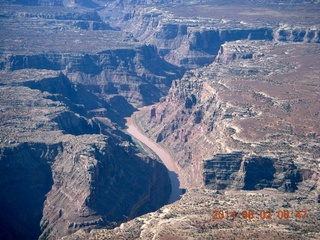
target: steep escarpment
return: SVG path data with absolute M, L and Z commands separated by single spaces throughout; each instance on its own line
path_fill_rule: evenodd
M 162 97 L 166 95 L 172 81 L 182 76 L 184 70 L 167 62 L 158 55 L 156 47 L 143 43 L 139 43 L 133 38 L 132 34 L 105 28 L 95 29 L 94 22 L 104 23 L 96 12 L 92 11 L 63 9 L 57 8 L 23 8 L 6 6 L 0 11 L 4 16 L 2 20 L 0 52 L 1 52 L 0 63 L 1 70 L 14 71 L 22 69 L 41 69 L 62 71 L 73 83 L 80 83 L 92 92 L 105 100 L 122 97 L 122 102 L 127 101 L 127 105 L 132 105 L 138 107 L 156 102 Z M 133 106 L 126 111 L 127 116 L 132 114 Z M 124 113 L 119 106 L 114 105 L 118 112 Z M 81 27 L 87 21 L 90 27 Z M 12 27 L 18 31 L 12 32 Z
M 307 199 L 304 194 L 299 194 L 295 193 L 285 194 L 274 189 L 269 189 L 253 191 L 216 191 L 201 189 L 189 189 L 179 202 L 171 205 L 167 205 L 155 212 L 144 215 L 121 225 L 113 230 L 103 229 L 92 230 L 89 234 L 80 230 L 74 234 L 63 238 L 72 240 L 79 239 L 179 239 L 187 238 L 200 239 L 223 239 L 230 238 L 253 239 L 259 237 L 271 237 L 277 239 L 285 238 L 292 239 L 296 238 L 311 239 L 315 239 L 319 238 L 319 208 L 315 205 L 310 204 L 310 199 Z M 281 216 L 286 209 L 290 214 L 290 219 L 278 219 L 277 215 Z M 303 208 L 307 213 L 308 217 L 303 219 L 295 216 L 298 213 L 304 215 L 303 211 L 297 210 Z M 249 208 L 254 217 L 250 219 L 241 217 L 249 213 Z M 272 217 L 268 219 L 260 219 L 260 212 L 262 217 L 265 212 Z M 234 217 L 230 216 L 233 211 Z M 222 211 L 219 216 L 217 212 Z
M 135 37 L 140 40 L 152 43 L 156 45 L 160 54 L 168 61 L 176 65 L 188 68 L 195 68 L 209 64 L 213 62 L 222 44 L 226 42 L 244 39 L 261 40 L 273 40 L 273 30 L 271 26 L 249 25 L 234 21 L 225 22 L 220 20 L 207 19 L 207 21 L 202 19 L 180 18 L 173 16 L 168 12 L 158 11 L 153 8 L 148 8 L 134 13 L 126 19 L 125 24 L 135 25 L 139 24 L 140 28 L 133 28 L 133 32 Z
M 286 41 L 301 42 L 305 42 L 309 43 L 311 42 L 316 43 L 320 43 L 320 32 L 318 27 L 317 26 L 313 26 L 310 28 L 304 28 L 300 26 L 293 26 L 283 25 L 276 29 L 274 33 L 274 38 L 279 41 Z
M 118 130 L 119 126 L 113 122 L 118 116 L 107 103 L 79 85 L 72 84 L 65 75 L 55 71 L 23 69 L 11 72 L 1 72 L 2 84 L 0 88 L 1 94 L 1 149 L 0 153 L 1 189 L 1 206 L 5 210 L 1 216 L 1 237 L 8 239 L 33 239 L 37 238 L 44 239 L 61 237 L 81 229 L 98 228 L 103 226 L 111 228 L 134 217 L 157 209 L 166 203 L 170 194 L 170 184 L 167 171 L 162 164 L 140 153 L 128 136 Z
M 318 105 L 318 97 L 313 91 L 313 87 L 317 86 L 318 71 L 312 67 L 319 49 L 316 44 L 308 47 L 300 44 L 274 44 L 237 41 L 239 42 L 225 44 L 220 51 L 217 62 L 205 68 L 194 71 L 187 72 L 182 80 L 174 82 L 165 101 L 155 106 L 152 112 L 147 112 L 141 115 L 140 128 L 145 130 L 147 134 L 167 148 L 174 156 L 181 170 L 181 179 L 184 186 L 204 186 L 215 189 L 244 189 L 251 190 L 271 187 L 290 192 L 298 190 L 318 189 L 319 181 L 319 173 L 317 169 L 319 154 L 319 138 L 318 109 L 312 106 Z M 313 83 L 312 87 L 304 84 L 302 80 L 304 75 L 309 75 L 308 81 Z M 312 169 L 310 177 L 302 176 L 307 169 Z M 305 52 L 303 48 L 312 48 L 315 53 Z M 280 58 L 280 52 L 286 53 Z M 252 57 L 245 57 L 250 52 Z M 231 52 L 234 57 L 228 57 Z M 228 62 L 224 65 L 218 62 Z M 307 102 L 312 104 L 307 106 Z
M 216 56 L 221 45 L 226 42 L 240 40 L 248 39 L 257 40 L 265 40 L 269 41 L 273 39 L 272 33 L 272 29 L 268 28 L 261 27 L 249 29 L 246 29 L 246 27 L 240 27 L 237 29 L 238 25 L 233 27 L 232 29 L 230 25 L 230 29 L 213 29 L 207 28 L 209 29 L 200 30 L 196 28 L 190 28 L 187 34 L 188 38 L 183 40 L 184 43 L 178 48 L 174 51 L 170 52 L 166 58 L 169 62 L 171 58 L 172 59 L 180 59 L 179 62 L 174 62 L 178 65 L 181 65 L 190 68 L 194 68 L 212 63 Z
M 220 6 L 205 6 L 196 3 L 192 8 L 189 6 L 180 6 L 157 8 L 151 7 L 132 11 L 124 17 L 121 27 L 132 32 L 134 37 L 142 41 L 154 44 L 157 46 L 160 55 L 164 57 L 170 63 L 190 69 L 201 67 L 212 63 L 217 55 L 221 45 L 227 42 L 241 40 L 254 40 L 302 42 L 308 43 L 312 42 L 319 43 L 319 22 L 315 21 L 314 25 L 310 26 L 311 22 L 307 22 L 303 14 L 296 16 L 296 21 L 291 21 L 290 16 L 280 7 L 276 10 L 274 6 L 264 2 L 257 3 L 261 7 L 259 10 L 254 8 L 248 9 L 246 5 L 236 2 L 232 4 L 225 3 Z M 309 12 L 310 18 L 316 16 L 319 6 L 315 4 L 309 4 L 304 8 L 290 6 L 288 11 L 294 11 Z M 251 19 L 251 16 L 257 16 L 255 10 L 262 11 L 261 18 Z M 284 17 L 280 17 L 282 13 Z
M 125 121 L 123 116 L 130 116 L 136 107 L 155 102 L 167 93 L 172 81 L 183 74 L 183 70 L 161 59 L 154 47 L 138 43 L 128 35 L 108 28 L 95 11 L 80 9 L 75 10 L 55 8 L 5 6 L 1 11 L 3 27 L 1 29 L 1 95 L 0 99 L 1 141 L 1 171 L 5 174 L 15 172 L 23 177 L 5 176 L 2 185 L 11 184 L 9 188 L 4 188 L 0 195 L 4 197 L 2 208 L 9 209 L 1 218 L 3 237 L 19 239 L 42 239 L 59 238 L 79 230 L 105 227 L 112 228 L 139 215 L 155 210 L 167 203 L 170 195 L 170 182 L 166 168 L 161 163 L 141 153 L 129 137 L 123 131 Z M 13 199 L 16 194 L 27 201 Z M 19 212 L 17 220 L 10 215 Z M 34 203 L 27 207 L 33 197 Z M 25 190 L 17 194 L 23 187 Z M 53 154 L 47 154 L 52 149 Z
M 159 163 L 154 160 L 139 156 L 129 144 L 126 146 L 110 138 L 96 137 L 92 135 L 87 142 L 88 136 L 81 136 L 64 144 L 64 150 L 60 156 L 56 158 L 52 168 L 54 183 L 51 190 L 47 195 L 41 222 L 42 233 L 39 239 L 46 239 L 50 237 L 60 237 L 73 232 L 79 229 L 87 229 L 105 226 L 111 228 L 116 226 L 121 222 L 126 221 L 134 217 L 156 209 L 165 203 L 168 192 L 165 186 L 170 183 L 162 178 L 166 176 L 165 168 Z
M 0 202 L 5 210 L 1 216 L 1 238 L 82 239 L 223 239 L 233 238 L 318 239 L 320 230 L 319 207 L 320 196 L 319 189 L 319 58 L 319 4 L 315 1 L 239 1 L 159 1 L 155 0 L 125 1 L 13 1 L 22 5 L 6 5 L 10 1 L 1 1 L 0 56 L 0 170 L 3 175 Z M 124 116 L 129 116 L 137 107 L 156 103 L 136 118 L 139 128 L 170 152 L 178 167 L 181 186 L 186 192 L 181 200 L 166 206 L 170 190 L 168 174 L 163 165 L 141 153 L 123 129 Z M 195 69 L 185 73 L 184 68 Z
M 244 154 L 240 153 L 232 153 L 230 154 L 217 154 L 211 159 L 204 161 L 204 180 L 205 186 L 214 189 L 223 189 L 230 188 L 249 190 L 254 190 L 266 188 L 277 188 L 282 191 L 293 192 L 298 189 L 298 184 L 305 180 L 309 180 L 313 178 L 315 185 L 319 174 L 311 170 L 313 177 L 303 177 L 303 174 L 306 169 L 297 169 L 297 167 L 291 159 L 292 158 L 279 159 L 257 156 L 243 157 Z
M 57 77 L 45 78 L 38 80 L 33 80 L 25 81 L 21 84 L 32 89 L 37 89 L 43 92 L 47 92 L 52 94 L 46 98 L 63 103 L 68 107 L 69 111 L 64 112 L 58 116 L 54 118 L 54 121 L 58 122 L 60 128 L 72 134 L 78 135 L 81 134 L 99 133 L 104 130 L 96 122 L 97 120 L 93 117 L 104 117 L 108 118 L 113 122 L 123 127 L 124 121 L 114 109 L 105 101 L 86 89 L 84 85 L 71 83 L 69 79 L 64 74 L 60 73 Z
M 40 223 L 43 213 L 44 203 L 46 199 L 46 195 L 50 190 L 53 183 L 51 165 L 58 153 L 62 148 L 61 144 L 57 144 L 47 145 L 43 143 L 23 143 L 18 145 L 9 147 L 1 147 L 0 162 L 1 181 L 0 202 L 2 210 L 0 222 L 1 222 L 1 239 L 22 239 L 23 236 L 26 239 L 35 239 L 41 234 Z
M 19 55 L 5 54 L 2 58 L 2 68 L 11 71 L 28 68 L 55 70 L 62 70 L 73 82 L 80 83 L 98 95 L 110 98 L 114 95 L 119 95 L 125 98 L 127 101 L 136 106 L 140 106 L 153 103 L 157 101 L 166 94 L 173 80 L 178 78 L 183 72 L 183 70 L 166 62 L 159 57 L 154 47 L 148 46 L 144 46 L 134 49 L 107 50 L 96 54 L 33 54 Z
M 187 191 L 180 201 L 172 205 L 165 206 L 157 211 L 137 218 L 113 230 L 92 230 L 89 235 L 81 231 L 63 239 L 127 238 L 150 239 L 163 239 L 191 237 L 197 239 L 224 239 L 236 236 L 242 238 L 270 237 L 279 238 L 307 238 L 311 239 L 319 237 L 319 120 L 318 97 L 314 90 L 318 85 L 319 70 L 313 66 L 318 60 L 319 46 L 287 43 L 270 43 L 250 41 L 239 41 L 224 44 L 215 63 L 207 67 L 187 72 L 181 80 L 174 81 L 166 99 L 147 111 L 140 112 L 139 128 L 173 155 L 179 168 L 180 181 Z M 302 220 L 299 209 L 303 209 L 309 215 Z M 267 224 L 263 215 L 267 210 L 270 214 Z M 252 215 L 251 221 L 246 221 L 249 208 Z M 285 210 L 289 214 L 284 222 L 282 214 Z M 303 80 L 307 75 L 309 80 Z M 231 212 L 235 217 L 230 217 Z

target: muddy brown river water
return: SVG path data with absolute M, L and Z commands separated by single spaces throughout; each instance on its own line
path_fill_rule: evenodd
M 178 169 L 169 153 L 164 150 L 160 145 L 154 142 L 138 130 L 138 128 L 133 124 L 132 116 L 128 118 L 126 118 L 127 121 L 126 126 L 128 127 L 127 132 L 132 136 L 137 139 L 151 149 L 161 160 L 168 170 L 168 172 L 171 183 L 172 190 L 170 198 L 168 202 L 168 204 L 170 204 L 180 199 L 183 193 L 183 191 L 180 187 L 178 175 Z

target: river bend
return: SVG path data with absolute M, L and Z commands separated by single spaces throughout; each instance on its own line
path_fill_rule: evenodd
M 170 204 L 180 199 L 183 193 L 181 188 L 180 190 L 180 186 L 178 176 L 178 169 L 169 153 L 164 150 L 160 145 L 154 142 L 138 130 L 138 128 L 134 125 L 133 120 L 133 116 L 126 118 L 126 120 L 127 132 L 132 136 L 137 139 L 151 149 L 161 160 L 168 170 L 169 177 L 171 182 L 172 191 L 169 199 L 168 204 Z

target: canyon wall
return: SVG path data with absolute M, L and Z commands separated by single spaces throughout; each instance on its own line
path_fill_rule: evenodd
M 115 95 L 124 97 L 126 101 L 135 106 L 139 107 L 156 102 L 167 93 L 172 81 L 183 75 L 183 70 L 164 61 L 156 54 L 156 49 L 150 46 L 143 46 L 136 49 L 129 49 L 109 50 L 96 54 L 35 54 L 17 55 L 7 54 L 2 56 L 2 70 L 13 71 L 26 68 L 56 70 L 62 71 L 75 83 L 81 83 L 93 92 L 101 96 L 108 98 L 114 97 Z
M 0 136 L 1 206 L 4 210 L 0 220 L 1 224 L 0 238 L 31 239 L 101 239 L 186 239 L 225 239 L 237 236 L 241 238 L 285 238 L 314 239 L 319 238 L 319 103 L 319 19 L 319 5 L 314 1 L 285 1 L 285 5 L 272 1 L 251 1 L 249 7 L 241 1 L 126 1 L 1 1 L 0 56 Z M 140 129 L 172 155 L 179 169 L 181 188 L 186 188 L 186 192 L 180 201 L 165 206 L 171 189 L 167 171 L 162 164 L 142 153 L 124 130 L 124 117 L 130 115 L 139 107 L 155 103 L 149 111 L 142 111 L 136 119 Z M 265 219 L 246 221 L 240 217 L 233 219 L 214 219 L 212 210 L 234 211 L 239 215 L 245 211 L 254 211 L 257 217 L 262 211 L 271 210 L 274 217 L 266 224 Z M 295 221 L 277 218 L 277 212 L 288 210 Z M 306 211 L 308 217 L 295 217 L 298 211 Z
M 181 180 L 184 187 L 188 188 L 192 187 L 203 186 L 214 189 L 243 189 L 252 190 L 272 187 L 284 191 L 294 192 L 299 188 L 318 186 L 319 182 L 319 172 L 313 170 L 317 164 L 315 160 L 319 157 L 318 145 L 319 139 L 319 129 L 317 108 L 308 107 L 307 113 L 304 107 L 306 102 L 317 101 L 311 88 L 303 87 L 309 94 L 299 94 L 290 88 L 301 88 L 300 78 L 290 78 L 290 86 L 282 85 L 285 78 L 300 71 L 299 76 L 303 76 L 302 71 L 309 75 L 316 76 L 312 66 L 315 55 L 304 53 L 303 57 L 296 58 L 290 54 L 281 58 L 276 51 L 289 51 L 302 53 L 305 45 L 297 44 L 291 45 L 249 41 L 237 41 L 223 45 L 215 62 L 207 67 L 187 72 L 181 80 L 174 82 L 165 101 L 158 104 L 149 112 L 141 114 L 140 128 L 147 134 L 171 152 L 181 170 Z M 301 114 L 309 115 L 303 122 Z M 275 90 L 276 85 L 281 84 L 281 90 Z M 314 51 L 318 51 L 318 46 L 313 44 Z M 316 77 L 308 80 L 316 83 Z M 290 117 L 283 118 L 289 111 Z M 304 59 L 309 59 L 306 64 Z M 296 62 L 292 63 L 292 57 Z M 294 100 L 297 96 L 300 100 Z
M 169 63 L 160 58 L 153 46 L 143 46 L 133 50 L 127 50 L 107 51 L 99 54 L 99 60 L 95 63 L 102 69 L 93 74 L 91 73 L 84 72 L 82 67 L 73 66 L 67 67 L 66 74 L 75 82 L 80 82 L 97 91 L 103 96 L 109 98 L 116 94 L 125 98 L 128 102 L 136 107 L 140 107 L 154 103 L 160 100 L 160 98 L 166 95 L 170 87 L 173 80 L 181 77 L 184 72 L 184 70 Z
M 14 7 L 6 5 L 2 10 L 3 21 L 0 64 L 1 87 L 0 112 L 1 126 L 0 169 L 3 177 L 1 183 L 2 208 L 7 209 L 1 217 L 1 238 L 10 239 L 56 239 L 82 229 L 88 231 L 93 228 L 107 227 L 112 228 L 135 217 L 157 209 L 167 203 L 171 192 L 170 180 L 166 169 L 161 163 L 141 152 L 133 141 L 123 130 L 125 126 L 124 116 L 130 116 L 137 107 L 156 102 L 167 93 L 172 81 L 183 74 L 184 70 L 161 59 L 154 47 L 137 43 L 126 35 L 112 28 L 100 18 L 96 11 L 81 9 L 75 11 L 66 8 Z M 11 28 L 17 29 L 16 33 L 11 32 Z
M 58 238 L 81 229 L 88 229 L 100 227 L 113 227 L 136 216 L 155 210 L 166 203 L 170 194 L 170 183 L 166 168 L 158 162 L 140 153 L 133 143 L 130 137 L 117 130 L 115 122 L 121 125 L 120 117 L 107 102 L 88 91 L 80 84 L 75 85 L 62 73 L 52 71 L 23 69 L 10 72 L 0 72 L 3 83 L 1 87 L 1 150 L 0 154 L 1 188 L 1 206 L 4 211 L 1 217 L 1 238 L 10 239 L 45 239 Z
M 2 239 L 21 239 L 25 236 L 25 239 L 34 239 L 41 235 L 40 222 L 42 218 L 44 205 L 46 199 L 46 195 L 50 190 L 53 183 L 52 172 L 50 167 L 55 157 L 62 148 L 61 144 L 57 144 L 47 145 L 43 143 L 23 143 L 18 145 L 10 147 L 1 147 L 0 166 L 1 176 L 1 193 L 0 191 L 2 211 L 1 212 L 1 233 L 0 235 Z
M 123 22 L 120 26 L 125 29 L 129 26 L 133 36 L 141 41 L 154 44 L 158 49 L 159 54 L 164 57 L 167 61 L 178 66 L 182 66 L 188 69 L 193 69 L 207 65 L 213 62 L 217 56 L 221 45 L 227 42 L 242 40 L 255 40 L 300 42 L 311 43 L 309 42 L 320 43 L 320 33 L 318 24 L 313 26 L 283 24 L 271 24 L 259 22 L 254 24 L 242 21 L 210 18 L 203 18 L 194 16 L 195 19 L 173 15 L 169 10 L 165 11 L 161 11 L 154 8 L 147 8 L 133 11 L 125 16 Z M 178 11 L 172 10 L 176 13 Z
M 139 129 L 168 151 L 173 157 L 178 167 L 181 187 L 188 189 L 180 201 L 122 224 L 113 230 L 101 229 L 86 233 L 82 230 L 62 239 L 97 239 L 101 238 L 146 239 L 225 239 L 237 237 L 242 239 L 267 238 L 299 238 L 314 239 L 319 238 L 319 114 L 318 103 L 319 49 L 319 5 L 313 0 L 311 4 L 304 1 L 251 1 L 203 1 L 191 3 L 176 3 L 169 6 L 129 9 L 118 17 L 117 26 L 131 33 L 136 40 L 156 45 L 159 55 L 172 64 L 188 69 L 182 78 L 174 81 L 166 97 L 146 111 L 141 111 L 136 118 Z M 269 210 L 272 217 L 267 222 L 259 216 Z M 298 209 L 305 209 L 309 218 L 300 219 Z M 250 212 L 255 214 L 250 221 L 240 215 Z M 290 218 L 284 220 L 281 214 L 284 210 L 290 212 Z M 229 217 L 232 211 L 237 217 Z

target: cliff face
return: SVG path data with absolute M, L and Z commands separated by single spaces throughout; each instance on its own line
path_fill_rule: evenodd
M 172 80 L 177 79 L 184 71 L 168 63 L 161 59 L 156 53 L 156 49 L 150 46 L 145 46 L 135 49 L 110 50 L 102 52 L 98 54 L 53 54 L 15 55 L 9 54 L 2 57 L 2 68 L 11 71 L 28 68 L 40 69 L 57 70 L 63 71 L 73 82 L 81 83 L 94 92 L 108 98 L 112 95 L 116 94 L 124 97 L 127 101 L 136 106 L 140 106 L 153 103 L 157 101 L 166 94 L 171 84 Z
M 0 59 L 0 70 L 13 71 L 24 69 L 41 69 L 62 71 L 73 83 L 80 83 L 92 92 L 104 99 L 112 101 L 114 97 L 121 98 L 125 105 L 129 106 L 139 107 L 157 102 L 162 97 L 166 95 L 173 80 L 181 77 L 185 70 L 167 62 L 159 56 L 157 49 L 153 46 L 139 42 L 128 32 L 121 32 L 117 27 L 111 28 L 96 11 L 86 9 L 30 7 L 24 7 L 4 6 L 1 12 L 3 26 L 1 30 Z M 130 107 L 125 115 L 129 116 L 134 108 Z M 124 113 L 119 106 L 114 105 L 118 112 Z M 10 31 L 13 27 L 16 31 Z
M 167 12 L 160 11 L 153 8 L 148 8 L 142 10 L 136 11 L 126 18 L 125 24 L 133 27 L 131 30 L 136 38 L 142 41 L 151 42 L 157 46 L 159 54 L 165 58 L 170 63 L 190 69 L 207 65 L 213 62 L 222 44 L 229 41 L 234 41 L 243 39 L 262 40 L 273 40 L 273 31 L 271 27 L 255 25 L 246 25 L 236 22 L 225 23 L 221 21 L 208 19 L 208 21 L 201 19 L 194 20 L 173 16 Z M 139 26 L 139 28 L 134 27 Z
M 131 115 L 136 107 L 153 103 L 166 94 L 172 81 L 183 74 L 183 70 L 162 60 L 154 47 L 137 43 L 128 35 L 109 27 L 108 23 L 102 21 L 97 12 L 83 8 L 79 9 L 9 6 L 5 5 L 1 10 L 2 21 L 0 50 L 1 54 L 0 67 L 1 84 L 0 109 L 0 154 L 0 168 L 3 178 L 1 183 L 1 207 L 7 209 L 1 217 L 1 239 L 44 239 L 59 238 L 81 229 L 89 229 L 103 227 L 112 228 L 123 222 L 145 213 L 156 210 L 168 201 L 171 187 L 167 171 L 164 166 L 155 160 L 141 153 L 128 135 L 123 132 L 125 121 L 123 117 Z M 16 175 L 9 175 L 12 171 Z
M 319 156 L 319 135 L 318 110 L 315 106 L 318 100 L 312 89 L 304 85 L 300 79 L 307 75 L 310 82 L 317 85 L 317 70 L 312 67 L 319 49 L 317 45 L 312 45 L 314 53 L 308 53 L 304 52 L 305 45 L 276 44 L 248 41 L 250 42 L 239 42 L 224 44 L 217 58 L 217 63 L 213 63 L 208 67 L 186 73 L 182 80 L 174 82 L 165 101 L 155 106 L 151 113 L 141 115 L 141 127 L 155 140 L 167 148 L 174 156 L 181 170 L 181 179 L 184 187 L 199 186 L 203 185 L 215 189 L 224 189 L 228 188 L 253 190 L 271 187 L 284 191 L 292 192 L 297 190 L 319 185 L 319 174 L 316 160 Z M 290 81 L 290 86 L 284 85 L 284 81 Z M 306 109 L 306 102 L 313 103 Z M 288 53 L 281 57 L 279 52 Z M 310 175 L 305 175 L 307 168 Z M 227 61 L 227 65 L 219 63 Z M 301 54 L 300 58 L 294 53 Z
M 1 181 L 0 202 L 2 210 L 1 219 L 1 233 L 0 235 L 2 239 L 22 239 L 23 236 L 26 239 L 36 239 L 41 233 L 39 221 L 42 219 L 44 204 L 46 199 L 46 195 L 50 190 L 53 182 L 51 166 L 54 159 L 62 148 L 61 144 L 49 145 L 42 143 L 24 143 L 10 147 L 1 147 L 0 163 Z
M 277 188 L 282 191 L 293 192 L 298 189 L 298 184 L 305 180 L 310 180 L 313 178 L 313 183 L 317 184 L 318 173 L 313 171 L 309 171 L 313 177 L 304 177 L 303 176 L 306 169 L 298 169 L 291 159 L 274 159 L 269 157 L 259 156 L 251 156 L 245 159 L 241 153 L 233 153 L 231 154 L 216 154 L 213 159 L 207 160 L 204 163 L 204 174 L 203 172 L 205 186 L 210 188 L 219 190 L 229 188 L 249 190 L 256 190 L 266 188 Z
M 305 42 L 309 43 L 311 42 L 316 43 L 320 43 L 320 32 L 318 28 L 316 27 L 309 28 L 305 29 L 301 27 L 298 27 L 285 25 L 275 30 L 274 34 L 274 38 L 279 41 L 286 41 L 301 42 Z
M 318 80 L 319 70 L 313 67 L 318 61 L 319 46 L 287 43 L 272 43 L 248 41 L 238 41 L 224 44 L 220 50 L 216 61 L 207 67 L 187 72 L 181 80 L 174 81 L 166 99 L 149 110 L 140 113 L 139 127 L 171 153 L 180 169 L 179 174 L 182 186 L 187 188 L 187 192 L 179 202 L 169 206 L 165 206 L 156 212 L 139 217 L 113 230 L 95 230 L 88 234 L 80 231 L 64 239 L 109 238 L 134 238 L 175 239 L 191 237 L 197 239 L 224 239 L 235 236 L 239 238 L 271 237 L 278 238 L 319 238 L 319 224 L 319 156 L 319 117 L 318 98 L 313 89 L 319 88 Z M 306 208 L 310 218 L 301 223 L 295 209 Z M 254 215 L 253 221 L 245 221 L 240 215 L 249 208 Z M 271 216 L 268 224 L 258 216 L 269 208 Z M 280 208 L 289 211 L 290 219 L 283 221 Z M 225 216 L 234 210 L 236 218 Z M 215 211 L 220 212 L 215 218 Z M 303 228 L 308 235 L 301 232 Z M 283 232 L 283 227 L 289 231 Z
M 314 239 L 319 238 L 319 127 L 318 90 L 319 63 L 318 28 L 319 5 L 314 1 L 307 3 L 303 1 L 262 1 L 249 2 L 237 1 L 192 1 L 192 5 L 175 3 L 169 6 L 137 8 L 119 13 L 117 26 L 131 32 L 136 39 L 156 45 L 160 55 L 169 62 L 189 69 L 180 80 L 174 80 L 167 96 L 148 110 L 142 111 L 136 118 L 139 127 L 151 138 L 163 146 L 174 157 L 179 169 L 180 182 L 187 191 L 179 201 L 123 224 L 112 230 L 92 230 L 89 234 L 81 230 L 63 239 L 225 239 L 237 237 L 242 239 L 267 238 L 297 238 Z M 306 209 L 309 218 L 300 219 L 297 209 Z M 278 217 L 285 211 L 290 212 L 290 218 L 285 220 Z M 239 215 L 253 212 L 255 217 L 250 220 Z M 267 221 L 259 217 L 269 210 L 271 218 Z M 232 210 L 238 217 L 229 217 Z
M 258 236 L 264 237 L 268 236 L 276 239 L 283 238 L 293 238 L 316 239 L 319 237 L 319 218 L 317 214 L 317 206 L 310 207 L 310 199 L 306 199 L 303 194 L 292 193 L 287 195 L 280 192 L 274 189 L 269 189 L 253 191 L 216 191 L 200 189 L 189 189 L 180 201 L 174 204 L 165 206 L 157 211 L 145 215 L 123 224 L 113 230 L 101 229 L 93 230 L 89 233 L 80 230 L 74 234 L 63 238 L 64 240 L 89 239 L 156 239 L 182 239 L 186 238 L 201 239 L 224 239 L 233 237 L 254 239 Z M 296 209 L 302 208 L 307 209 L 309 218 L 304 219 L 290 220 L 277 219 L 278 209 Z M 249 208 L 256 219 L 246 220 L 241 218 L 242 211 L 237 209 L 245 209 L 244 215 Z M 264 213 L 267 205 L 272 217 L 266 223 L 266 219 L 258 219 L 261 211 Z M 222 211 L 225 218 L 213 218 L 215 211 Z M 233 209 L 237 217 L 230 217 L 226 220 L 227 210 L 230 215 L 230 209 Z M 290 210 L 290 218 L 295 218 L 296 212 Z M 288 231 L 282 231 L 285 227 Z
M 222 14 L 227 14 L 222 11 L 229 11 L 234 13 L 233 20 L 225 19 L 220 19 L 219 7 L 214 8 L 208 5 L 206 10 L 203 6 L 195 4 L 193 13 L 187 6 L 176 6 L 172 9 L 166 8 L 159 10 L 152 7 L 133 11 L 125 17 L 121 27 L 127 29 L 126 26 L 130 26 L 130 30 L 136 38 L 142 41 L 155 44 L 160 55 L 169 62 L 178 66 L 182 66 L 188 69 L 193 69 L 207 65 L 214 61 L 222 44 L 233 41 L 242 40 L 257 40 L 314 43 L 319 43 L 319 27 L 318 23 L 310 27 L 310 24 L 303 24 L 303 19 L 300 24 L 289 24 L 277 23 L 277 18 L 270 22 L 269 19 L 264 22 L 257 18 L 255 24 L 242 16 L 248 13 L 248 9 L 240 4 L 235 2 L 235 7 L 226 7 L 221 9 Z M 202 12 L 205 17 L 201 17 Z
M 26 69 L 12 72 L 1 72 L 3 83 L 1 87 L 1 149 L 0 153 L 1 189 L 1 207 L 5 210 L 1 216 L 1 239 L 34 239 L 39 237 L 43 239 L 58 238 L 78 230 L 104 226 L 113 227 L 134 217 L 156 209 L 165 204 L 170 193 L 170 183 L 165 167 L 156 161 L 139 153 L 128 136 L 116 130 L 118 126 L 112 122 L 120 118 L 105 101 L 92 94 L 81 85 L 74 85 L 61 73 Z
M 5 209 L 0 217 L 0 239 L 56 239 L 66 236 L 65 239 L 183 239 L 274 238 L 316 239 L 320 237 L 319 200 L 319 78 L 319 32 L 319 4 L 299 1 L 253 1 L 244 5 L 242 1 L 197 1 L 187 2 L 154 0 L 80 1 L 10 1 L 1 1 L 0 56 L 0 185 L 1 209 Z M 167 202 L 171 190 L 166 169 L 155 160 L 140 153 L 130 138 L 123 132 L 124 116 L 128 116 L 138 107 L 159 102 L 148 111 L 141 113 L 139 127 L 173 155 L 178 166 L 181 185 L 187 192 L 179 202 L 159 208 Z M 240 216 L 244 212 L 253 210 L 257 218 L 247 221 L 242 217 L 213 219 L 213 210 L 234 211 Z M 272 211 L 272 219 L 258 219 L 262 211 Z M 279 219 L 279 212 L 290 211 L 290 219 Z M 298 211 L 306 211 L 308 217 L 296 217 Z M 13 2 L 19 5 L 6 5 Z
M 85 229 L 99 227 L 103 226 L 108 227 L 113 227 L 121 222 L 126 221 L 134 217 L 156 209 L 165 203 L 168 192 L 165 187 L 169 182 L 163 179 L 166 175 L 165 168 L 154 160 L 145 157 L 137 156 L 131 146 L 121 146 L 121 144 L 110 138 L 96 138 L 92 144 L 92 139 L 86 142 L 87 136 L 86 135 L 74 139 L 75 142 L 64 144 L 64 150 L 61 155 L 56 158 L 52 168 L 54 183 L 51 190 L 47 195 L 41 222 L 42 233 L 39 239 L 46 239 L 50 237 L 60 237 L 64 235 L 69 234 L 79 229 Z

